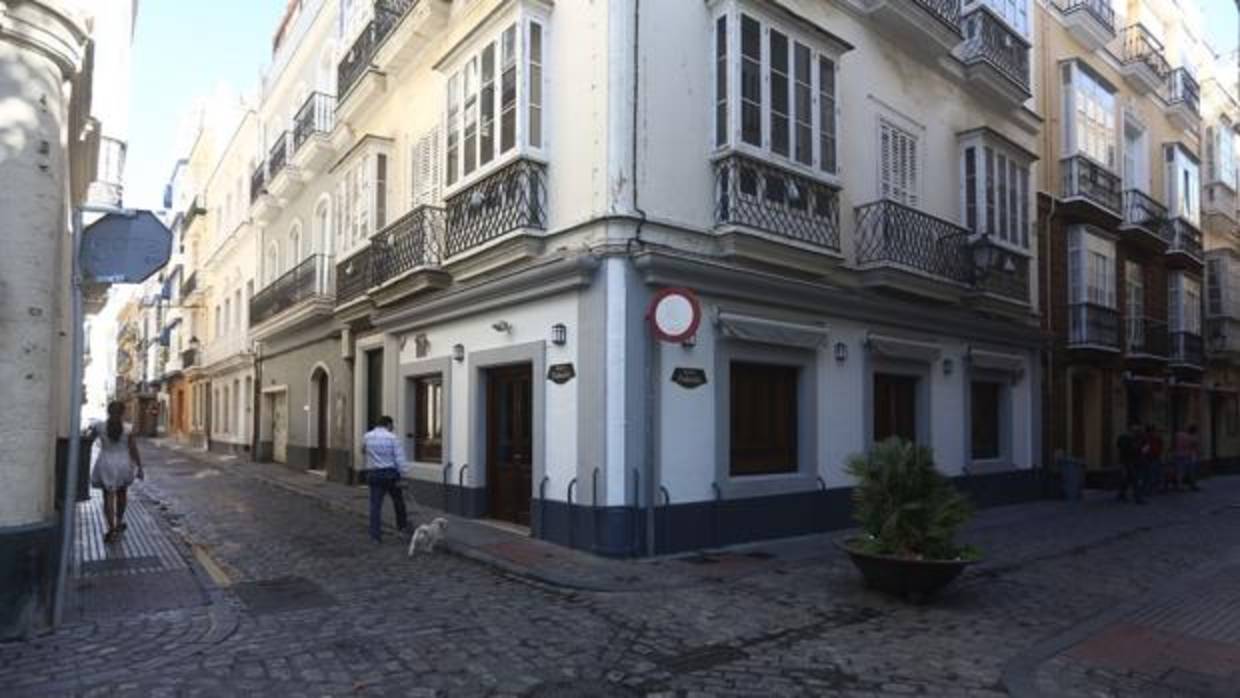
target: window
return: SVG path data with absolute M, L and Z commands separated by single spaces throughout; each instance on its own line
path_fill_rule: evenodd
M 226 298 L 224 305 L 224 318 L 223 331 L 226 332 L 232 327 L 232 303 L 231 298 Z
M 976 233 L 989 233 L 994 241 L 1002 242 L 1019 249 L 1029 249 L 1029 169 L 1030 157 L 991 137 L 984 131 L 971 134 L 963 140 L 963 173 L 964 191 L 962 203 L 966 228 Z
M 1085 228 L 1078 227 L 1071 229 L 1069 237 L 1069 303 L 1086 303 L 1116 309 L 1115 272 L 1115 250 L 1113 242 L 1089 233 Z
M 451 187 L 517 148 L 520 133 L 530 148 L 539 149 L 543 147 L 544 63 L 545 29 L 539 21 L 512 23 L 497 37 L 485 44 L 448 78 L 445 123 L 446 130 L 445 185 Z M 518 118 L 523 104 L 525 109 L 524 120 Z M 498 113 L 498 140 L 495 132 Z
M 1118 165 L 1116 158 L 1117 129 L 1116 120 L 1116 100 L 1113 92 L 1080 63 L 1064 64 L 1064 75 L 1065 143 L 1067 147 L 1067 155 L 1083 154 L 1114 171 Z
M 330 229 L 329 201 L 321 201 L 316 209 L 315 218 L 315 233 L 318 246 L 323 253 L 330 255 L 333 248 L 333 242 Z
M 1127 318 L 1127 345 L 1129 349 L 1141 349 L 1145 347 L 1146 333 L 1144 278 L 1144 271 L 1141 265 L 1132 261 L 1125 261 L 1125 268 L 1126 310 Z
M 412 207 L 437 204 L 442 200 L 440 159 L 439 129 L 435 128 L 418 139 L 413 146 L 412 165 Z M 484 135 L 486 129 L 484 124 Z
M 1196 225 L 1199 223 L 1200 205 L 1200 183 L 1199 166 L 1195 157 L 1178 144 L 1167 144 L 1164 149 L 1166 168 L 1167 196 L 1169 204 L 1169 216 L 1182 218 Z
M 218 338 L 221 334 L 222 324 L 222 317 L 221 306 L 217 304 L 214 310 L 215 323 L 214 328 L 214 336 Z
M 971 385 L 971 452 L 973 460 L 993 460 L 1001 457 L 1001 418 L 1003 414 L 1002 403 L 1004 387 L 1001 383 L 986 381 L 973 381 Z
M 917 137 L 911 133 L 896 126 L 885 119 L 881 119 L 879 130 L 880 145 L 879 187 L 880 197 L 913 207 L 918 206 L 918 166 Z
M 290 248 L 291 256 L 289 261 L 290 267 L 294 267 L 303 261 L 303 252 L 301 231 L 299 227 L 295 227 L 292 232 L 290 238 Z
M 842 45 L 830 46 L 836 54 L 827 56 L 808 39 L 753 14 L 742 13 L 737 16 L 725 14 L 715 18 L 713 58 L 716 73 L 714 94 L 715 140 L 716 147 L 727 147 L 735 134 L 741 145 L 757 148 L 801 166 L 833 174 L 837 171 L 836 126 L 836 60 Z
M 242 310 L 241 293 L 240 289 L 234 290 L 234 303 L 233 301 L 234 313 L 233 317 L 235 329 L 240 329 L 241 325 Z
M 1025 37 L 1029 37 L 1028 18 L 1028 6 L 1029 0 L 966 0 L 964 11 L 969 13 L 975 6 L 984 5 L 990 8 L 1010 26 Z
M 1148 147 L 1146 135 L 1146 131 L 1138 125 L 1130 121 L 1126 121 L 1125 126 L 1124 161 L 1124 180 L 1125 188 L 1136 189 L 1144 192 L 1148 190 Z
M 338 225 L 339 250 L 345 254 L 366 243 L 371 235 L 385 226 L 387 214 L 388 154 L 372 149 L 344 169 L 343 180 L 338 187 L 337 219 Z
M 1200 282 L 1181 272 L 1176 272 L 1168 278 L 1168 293 L 1170 332 L 1202 335 L 1201 298 Z
M 443 390 L 442 379 L 440 375 L 419 377 L 413 380 L 415 395 L 414 460 L 421 462 L 440 462 L 442 458 L 442 408 Z
M 761 475 L 796 472 L 798 465 L 797 431 L 798 419 L 798 383 L 799 371 L 798 367 L 732 361 L 730 368 L 730 472 L 732 476 Z
M 917 417 L 917 396 L 920 379 L 916 376 L 876 372 L 873 377 L 873 441 L 877 443 L 891 437 L 897 437 L 913 442 L 918 441 Z

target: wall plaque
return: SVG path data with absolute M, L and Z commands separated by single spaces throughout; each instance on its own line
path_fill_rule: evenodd
M 573 363 L 562 363 L 549 366 L 547 374 L 547 379 L 555 383 L 562 385 L 573 379 L 576 375 Z
M 671 381 L 687 389 L 694 389 L 706 384 L 708 382 L 706 371 L 700 368 L 696 368 L 676 367 L 672 374 Z

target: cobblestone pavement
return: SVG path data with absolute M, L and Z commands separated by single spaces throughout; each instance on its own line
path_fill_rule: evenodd
M 1136 600 L 1236 552 L 1240 535 L 1240 478 L 1211 480 L 1204 494 L 1157 497 L 1149 507 L 1124 506 L 1099 499 L 1080 504 L 1042 503 L 983 512 L 965 536 L 988 555 L 930 606 L 909 606 L 863 590 L 849 562 L 821 539 L 822 555 L 789 563 L 777 556 L 749 575 L 664 589 L 596 593 L 555 587 L 448 553 L 408 559 L 399 540 L 369 544 L 360 516 L 248 475 L 243 464 L 225 464 L 147 447 L 148 477 L 139 494 L 148 510 L 159 512 L 211 602 L 181 609 L 125 615 L 97 614 L 45 638 L 0 646 L 0 694 L 21 696 L 547 696 L 1004 695 L 1003 669 L 1013 658 L 1101 613 Z M 1038 668 L 1039 687 L 1053 695 L 1195 695 L 1136 679 L 1126 672 L 1097 670 L 1089 660 L 1068 654 Z

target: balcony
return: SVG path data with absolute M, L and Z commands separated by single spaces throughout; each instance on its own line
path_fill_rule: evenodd
M 329 256 L 317 254 L 309 257 L 260 291 L 251 299 L 249 307 L 249 320 L 256 339 L 263 339 L 278 331 L 286 330 L 330 314 L 334 304 L 333 267 Z
M 1199 368 L 1204 365 L 1204 344 L 1203 339 L 1199 334 L 1183 331 L 1171 333 L 1171 364 L 1182 366 Z
M 373 0 L 373 18 L 362 30 L 337 67 L 338 118 L 347 122 L 357 110 L 385 91 L 386 87 L 386 76 L 375 64 L 376 55 L 385 41 L 409 11 L 417 4 L 419 0 Z
M 1139 244 L 1163 251 L 1171 243 L 1170 230 L 1167 224 L 1167 208 L 1140 190 L 1130 189 L 1123 193 L 1123 204 L 1124 216 L 1120 226 L 1121 230 L 1133 233 L 1125 237 Z
M 959 44 L 963 37 L 960 18 L 962 0 L 850 0 L 860 11 L 870 15 L 882 26 L 897 37 L 908 40 L 907 48 L 924 50 L 932 54 L 947 55 Z
M 840 246 L 838 189 L 825 183 L 793 172 L 768 162 L 737 153 L 715 160 L 715 215 L 716 231 L 726 238 L 725 242 L 734 254 L 751 246 L 745 241 L 732 239 L 731 233 L 740 232 L 780 243 L 792 243 L 827 253 L 838 253 Z
M 260 163 L 256 170 L 252 173 L 250 185 L 251 203 L 254 204 L 266 192 L 266 176 L 264 163 Z
M 275 219 L 281 208 L 280 202 L 269 190 L 269 180 L 267 176 L 266 163 L 262 163 L 251 176 L 251 199 L 252 203 L 251 210 L 252 216 L 258 223 L 269 223 Z
M 1168 221 L 1169 239 L 1166 262 L 1169 267 L 1177 268 L 1192 267 L 1201 268 L 1204 256 L 1202 238 L 1202 233 L 1195 225 L 1183 218 L 1178 217 Z
M 1067 27 L 1077 41 L 1090 51 L 1100 50 L 1116 37 L 1115 13 L 1110 0 L 1058 0 Z
M 1124 29 L 1122 40 L 1121 63 L 1121 73 L 1132 88 L 1141 95 L 1159 91 L 1165 83 L 1170 72 L 1170 66 L 1165 56 L 1165 48 L 1142 24 L 1134 24 Z
M 180 291 L 180 297 L 184 299 L 188 297 L 199 289 L 198 281 L 196 272 L 192 272 L 182 283 Z
M 446 286 L 450 278 L 439 270 L 446 227 L 444 209 L 432 206 L 420 206 L 391 224 L 371 240 L 371 266 L 370 293 L 378 306 L 386 305 L 415 294 Z
M 546 226 L 546 165 L 527 159 L 518 159 L 485 178 L 446 199 L 444 255 L 445 259 L 481 248 L 510 233 L 521 231 L 544 230 Z
M 375 250 L 374 246 L 368 245 L 359 251 L 338 263 L 336 269 L 336 299 L 337 307 L 342 307 L 348 305 L 357 299 L 365 297 L 367 292 L 373 285 L 373 257 Z
M 1028 305 L 1030 293 L 1030 274 L 1031 262 L 1028 257 L 1003 251 L 994 267 L 976 279 L 976 288 L 981 292 L 997 296 L 1024 305 Z
M 965 40 L 961 47 L 961 57 L 966 67 L 966 74 L 969 79 L 1008 104 L 1015 105 L 1021 104 L 1031 96 L 1030 83 L 1030 44 L 1025 38 L 1013 30 L 986 5 L 980 5 L 964 17 L 963 24 Z
M 1117 352 L 1120 348 L 1120 315 L 1115 309 L 1090 303 L 1075 303 L 1068 307 L 1069 326 L 1068 343 L 1070 348 L 1111 352 Z
M 969 231 L 955 224 L 890 200 L 883 200 L 857 207 L 856 257 L 865 285 L 952 302 L 959 300 L 973 280 L 969 242 Z
M 1169 338 L 1166 322 L 1153 318 L 1142 317 L 1138 318 L 1125 318 L 1125 325 L 1124 348 L 1126 357 L 1133 360 L 1166 360 L 1169 352 Z
M 294 117 L 292 141 L 294 167 L 310 174 L 320 173 L 330 162 L 334 152 L 330 142 L 330 134 L 335 124 L 335 108 L 336 100 L 333 95 L 316 92 L 310 95 Z
M 1238 203 L 1237 194 L 1230 184 L 1220 180 L 1208 184 L 1203 188 L 1202 203 L 1202 210 L 1208 221 L 1212 219 L 1220 219 L 1213 223 L 1219 235 L 1234 235 L 1235 227 L 1238 221 L 1237 212 Z
M 1210 318 L 1206 323 L 1206 330 L 1209 341 L 1209 355 L 1222 358 L 1240 359 L 1240 317 L 1235 316 L 1225 317 Z
M 1182 130 L 1193 131 L 1198 127 L 1200 118 L 1200 89 L 1196 80 L 1186 68 L 1181 67 L 1171 71 L 1168 82 L 1168 90 L 1166 104 L 1166 114 L 1169 121 Z
M 1076 155 L 1060 161 L 1063 184 L 1063 201 L 1065 212 L 1107 227 L 1117 224 L 1121 220 L 1122 200 L 1121 190 L 1122 182 L 1121 177 L 1083 155 Z
M 182 368 L 186 370 L 200 366 L 200 357 L 198 349 L 188 349 L 181 352 L 181 360 Z

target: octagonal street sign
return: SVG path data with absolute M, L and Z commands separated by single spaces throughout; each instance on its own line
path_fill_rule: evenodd
M 82 236 L 80 261 L 85 281 L 89 283 L 140 283 L 169 262 L 172 246 L 172 233 L 151 211 L 140 210 L 129 213 L 108 213 L 87 227 Z

